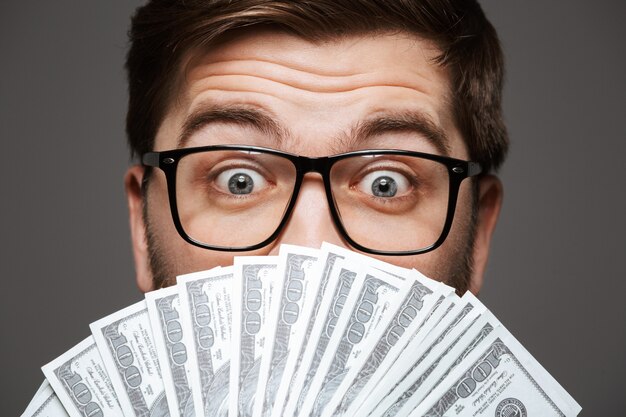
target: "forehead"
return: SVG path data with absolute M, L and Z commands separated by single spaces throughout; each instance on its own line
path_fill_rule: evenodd
M 440 52 L 432 42 L 407 33 L 373 34 L 313 42 L 297 36 L 274 30 L 248 30 L 231 35 L 210 48 L 190 50 L 181 68 L 183 69 L 171 108 L 163 124 L 169 136 L 180 137 L 185 123 L 191 115 L 207 107 L 240 104 L 264 109 L 294 136 L 300 136 L 312 130 L 327 135 L 347 134 L 355 125 L 373 115 L 392 112 L 421 114 L 436 127 L 447 133 L 453 148 L 460 147 L 451 107 L 449 74 L 445 69 L 434 62 Z M 160 140 L 157 134 L 157 148 Z
M 223 38 L 216 44 L 204 49 L 196 48 L 188 53 L 186 68 L 189 80 L 193 81 L 195 76 L 204 77 L 203 66 L 225 61 L 247 59 L 260 59 L 285 65 L 314 74 L 336 76 L 373 73 L 380 70 L 413 68 L 413 75 L 432 76 L 436 74 L 442 82 L 446 77 L 445 70 L 432 62 L 440 52 L 433 42 L 405 32 L 393 33 L 375 33 L 337 37 L 317 41 L 309 40 L 282 31 L 267 29 L 260 29 L 235 32 Z

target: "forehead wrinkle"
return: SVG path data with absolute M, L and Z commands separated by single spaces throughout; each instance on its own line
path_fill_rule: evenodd
M 197 72 L 200 77 L 206 76 L 204 72 L 218 70 L 228 70 L 233 67 L 240 68 L 262 68 L 266 70 L 278 70 L 282 69 L 299 73 L 304 73 L 320 77 L 336 77 L 336 78 L 353 76 L 363 72 L 350 71 L 345 68 L 328 67 L 309 65 L 299 65 L 295 62 L 289 62 L 288 60 L 272 59 L 260 57 L 242 57 L 240 58 L 233 58 L 217 60 L 212 60 L 208 59 L 198 62 L 192 72 L 193 73 Z
M 336 93 L 353 91 L 368 87 L 377 86 L 408 88 L 428 95 L 437 93 L 434 89 L 428 88 L 430 81 L 427 76 L 415 71 L 406 71 L 398 72 L 397 67 L 390 67 L 390 71 L 385 71 L 385 67 L 378 67 L 378 71 L 350 72 L 316 71 L 312 69 L 303 70 L 297 67 L 292 67 L 286 63 L 280 63 L 259 59 L 252 60 L 240 59 L 207 63 L 193 68 L 189 75 L 188 82 L 202 84 L 213 79 L 227 79 L 231 77 L 250 78 L 255 82 L 266 81 L 280 84 L 304 91 L 319 93 Z
M 187 96 L 192 97 L 207 94 L 225 94 L 229 93 L 240 94 L 246 94 L 249 100 L 256 101 L 254 96 L 265 97 L 302 106 L 315 105 L 319 99 L 318 94 L 335 101 L 326 103 L 326 105 L 340 105 L 352 97 L 373 97 L 377 94 L 376 90 L 383 89 L 389 90 L 386 94 L 391 94 L 392 89 L 400 92 L 404 90 L 422 97 L 423 104 L 433 107 L 434 112 L 438 107 L 431 96 L 419 90 L 402 85 L 390 85 L 386 84 L 370 85 L 365 85 L 353 88 L 333 91 L 317 91 L 301 89 L 297 87 L 279 82 L 270 81 L 265 78 L 259 78 L 252 76 L 215 76 L 210 79 L 197 82 L 188 92 Z

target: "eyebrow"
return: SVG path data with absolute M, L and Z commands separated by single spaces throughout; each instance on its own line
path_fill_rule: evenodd
M 206 104 L 186 117 L 178 143 L 179 148 L 185 146 L 192 135 L 207 125 L 215 123 L 230 123 L 255 129 L 264 134 L 265 137 L 271 139 L 275 148 L 280 148 L 284 141 L 291 136 L 288 130 L 274 119 L 270 113 L 257 106 L 242 104 L 230 104 L 222 105 Z M 418 132 L 443 155 L 450 155 L 450 149 L 448 135 L 428 115 L 422 112 L 408 110 L 397 112 L 391 112 L 366 119 L 355 124 L 348 135 L 342 139 L 336 138 L 345 150 L 356 149 L 358 144 L 376 136 L 391 132 Z
M 187 143 L 192 135 L 204 127 L 211 124 L 218 123 L 229 123 L 239 125 L 243 127 L 250 127 L 259 131 L 269 138 L 272 138 L 277 146 L 281 144 L 284 138 L 288 136 L 287 130 L 274 120 L 273 116 L 265 110 L 255 106 L 239 104 L 217 105 L 207 104 L 187 116 L 183 124 L 182 132 L 178 140 L 178 147 L 184 147 Z
M 392 132 L 416 132 L 420 134 L 443 155 L 450 155 L 450 146 L 449 139 L 445 131 L 436 124 L 429 115 L 422 112 L 421 111 L 405 111 L 388 113 L 365 120 L 357 124 L 352 130 L 349 141 L 357 143 L 362 142 L 369 138 Z

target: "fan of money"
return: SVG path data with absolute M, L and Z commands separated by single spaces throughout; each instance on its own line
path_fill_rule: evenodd
M 469 291 L 460 298 L 451 287 L 421 275 L 418 271 L 402 268 L 324 242 L 320 249 L 283 245 L 278 256 L 235 257 L 233 265 L 179 276 L 174 286 L 147 293 L 143 300 L 90 324 L 92 335 L 41 368 L 46 378 L 22 416 L 108 417 L 113 416 L 229 417 L 444 416 L 576 416 L 582 408 L 479 301 Z

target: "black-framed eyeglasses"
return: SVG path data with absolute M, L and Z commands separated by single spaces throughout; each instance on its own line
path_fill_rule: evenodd
M 345 239 L 355 248 L 367 253 L 385 255 L 410 255 L 428 252 L 441 245 L 449 233 L 454 215 L 459 188 L 462 181 L 481 172 L 479 163 L 419 152 L 399 150 L 362 150 L 325 157 L 311 158 L 255 146 L 219 145 L 145 153 L 141 162 L 146 166 L 160 168 L 166 176 L 171 214 L 178 233 L 189 243 L 207 249 L 225 251 L 246 251 L 262 248 L 277 238 L 293 210 L 305 173 L 318 173 L 322 176 L 326 195 L 334 223 Z

